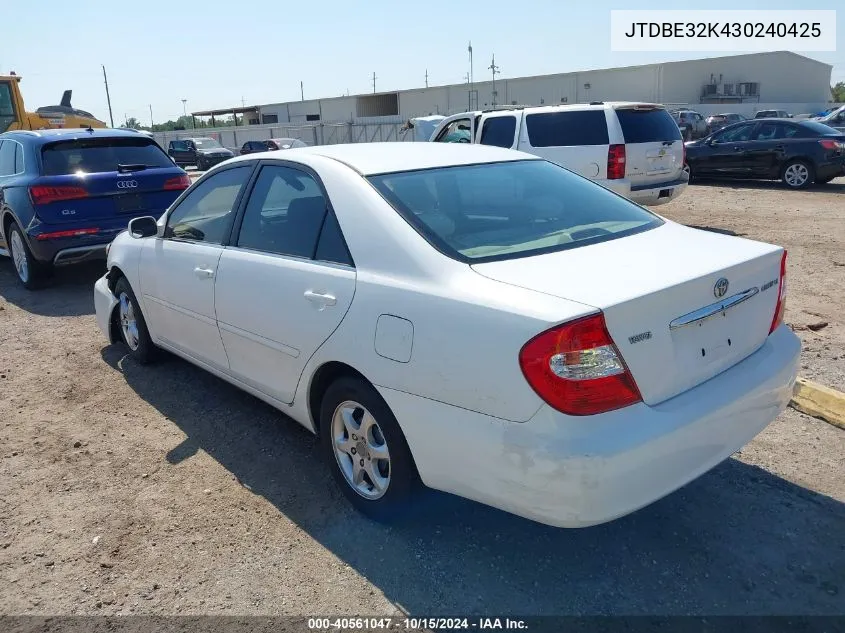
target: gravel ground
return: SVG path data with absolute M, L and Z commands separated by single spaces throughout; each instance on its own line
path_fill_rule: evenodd
M 319 457 L 316 439 L 266 405 L 181 360 L 170 358 L 151 368 L 135 365 L 120 346 L 106 347 L 94 323 L 91 287 L 102 266 L 61 271 L 53 286 L 32 294 L 16 285 L 10 261 L 0 263 L 0 614 L 295 614 L 300 615 L 485 614 L 845 614 L 845 432 L 789 409 L 740 453 L 675 494 L 614 523 L 582 530 L 556 530 L 444 494 L 429 493 L 414 518 L 388 528 L 367 521 L 348 508 Z M 786 192 L 774 185 L 696 186 L 659 212 L 678 221 L 783 244 L 791 253 L 787 318 L 804 340 L 803 375 L 845 390 L 845 292 L 845 180 L 805 192 Z

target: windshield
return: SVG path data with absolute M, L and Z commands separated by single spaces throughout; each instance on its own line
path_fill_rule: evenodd
M 9 82 L 0 82 L 0 133 L 5 132 L 16 119 L 14 105 L 12 100 Z
M 194 139 L 194 142 L 197 148 L 207 149 L 222 148 L 222 145 L 214 139 L 209 139 L 204 138 L 202 139 Z
M 370 176 L 369 180 L 397 212 L 441 252 L 458 260 L 476 262 L 531 255 L 577 247 L 624 236 L 659 226 L 663 221 L 641 207 L 555 164 L 540 159 L 453 167 Z
M 155 142 L 148 138 L 90 138 L 61 141 L 45 145 L 42 150 L 43 175 L 50 176 L 84 173 L 97 173 L 117 171 L 119 165 L 136 165 L 141 164 L 151 168 L 172 168 L 173 164 L 171 160 Z

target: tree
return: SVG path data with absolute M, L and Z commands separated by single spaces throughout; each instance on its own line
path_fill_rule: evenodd
M 831 90 L 833 101 L 837 103 L 841 103 L 845 102 L 845 82 L 839 82 L 830 88 Z
M 141 125 L 139 121 L 134 117 L 130 117 L 124 122 L 126 123 L 122 127 L 134 129 L 140 129 Z

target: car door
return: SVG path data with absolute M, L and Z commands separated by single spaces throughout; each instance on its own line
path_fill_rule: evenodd
M 792 139 L 798 131 L 797 126 L 774 121 L 763 121 L 756 128 L 753 134 L 752 140 L 747 143 L 746 154 L 750 163 L 753 176 L 762 178 L 779 177 L 780 169 L 788 152 L 788 145 L 793 143 Z
M 214 283 L 221 254 L 230 234 L 237 206 L 254 167 L 254 163 L 244 163 L 215 173 L 197 183 L 167 216 L 163 236 L 149 242 L 142 251 L 139 269 L 141 294 L 148 325 L 154 336 L 166 345 L 218 369 L 227 370 L 228 363 L 217 326 L 214 308 Z
M 356 272 L 328 198 L 314 174 L 295 164 L 266 162 L 261 167 L 241 218 L 236 239 L 224 250 L 219 263 L 215 294 L 217 320 L 232 375 L 269 396 L 284 403 L 292 402 L 298 381 L 308 360 L 338 326 L 349 308 L 355 290 Z
M 751 176 L 751 164 L 747 155 L 752 134 L 757 124 L 752 122 L 729 127 L 716 133 L 708 142 L 709 150 L 696 167 L 696 171 L 700 174 L 708 173 L 713 175 L 734 176 Z

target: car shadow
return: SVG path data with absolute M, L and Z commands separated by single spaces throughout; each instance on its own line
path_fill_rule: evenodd
M 0 296 L 8 302 L 30 313 L 43 316 L 60 317 L 89 315 L 94 313 L 93 286 L 96 280 L 105 273 L 105 261 L 99 261 L 71 266 L 57 268 L 52 276 L 43 283 L 41 287 L 35 290 L 27 290 L 20 283 L 10 258 L 0 257 Z
M 129 386 L 187 436 L 178 446 L 165 447 L 167 464 L 190 468 L 190 459 L 200 448 L 251 490 L 368 580 L 411 615 L 512 613 L 539 615 L 568 614 L 842 614 L 845 583 L 845 505 L 781 479 L 760 468 L 731 459 L 683 489 L 638 512 L 608 524 L 580 530 L 555 529 L 447 494 L 427 492 L 412 516 L 390 526 L 374 523 L 353 511 L 334 484 L 315 436 L 264 403 L 178 358 L 146 368 L 136 364 L 119 344 L 102 349 L 103 360 L 123 374 Z
M 696 177 L 692 186 L 696 186 L 745 189 L 779 190 L 786 192 L 791 191 L 784 185 L 778 181 L 733 179 L 725 178 Z M 805 189 L 797 190 L 806 193 L 845 193 L 845 178 L 838 178 L 826 184 L 814 184 Z

